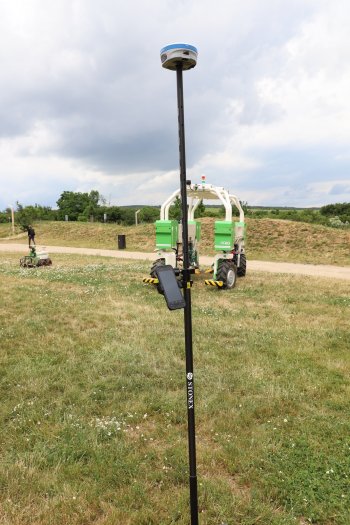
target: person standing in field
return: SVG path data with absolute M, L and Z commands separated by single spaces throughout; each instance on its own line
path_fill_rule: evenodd
M 29 249 L 31 246 L 31 241 L 33 244 L 34 247 L 35 245 L 35 231 L 34 229 L 30 224 L 27 229 L 28 235 L 28 239 Z

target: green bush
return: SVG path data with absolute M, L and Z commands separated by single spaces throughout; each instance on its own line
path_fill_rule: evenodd
M 146 206 L 144 206 L 141 210 L 139 214 L 139 218 L 140 222 L 148 223 L 152 223 L 157 220 L 159 219 L 160 213 L 160 209 L 156 207 Z
M 325 216 L 330 217 L 337 217 L 335 216 L 342 217 L 344 216 L 349 217 L 350 215 L 350 203 L 334 203 L 336 204 L 331 204 L 324 206 L 320 208 L 320 213 Z
M 5 211 L 6 212 L 0 212 L 0 223 L 6 223 L 11 222 L 11 214 L 10 214 Z

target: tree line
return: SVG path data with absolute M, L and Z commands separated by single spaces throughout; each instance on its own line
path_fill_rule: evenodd
M 90 221 L 114 223 L 128 225 L 135 224 L 135 213 L 138 207 L 134 206 L 108 206 L 104 197 L 96 189 L 87 193 L 68 191 L 63 191 L 57 201 L 57 210 L 48 206 L 34 205 L 24 206 L 17 202 L 15 213 L 16 224 L 25 230 L 31 223 L 42 220 L 61 221 L 67 220 L 72 221 Z M 326 205 L 318 209 L 286 209 L 282 208 L 258 209 L 250 206 L 245 202 L 241 202 L 247 217 L 258 218 L 273 218 L 320 224 L 335 227 L 350 227 L 350 203 L 338 203 Z M 159 218 L 160 206 L 140 206 L 138 217 L 139 222 L 152 223 Z M 225 215 L 223 208 L 210 206 L 206 208 L 202 202 L 196 211 L 196 217 L 206 216 L 210 217 L 221 218 Z M 179 197 L 170 208 L 169 213 L 170 218 L 179 220 L 181 216 L 181 202 Z M 8 208 L 0 213 L 0 222 L 6 223 L 11 221 L 11 210 Z
M 97 190 L 93 190 L 87 193 L 68 191 L 63 191 L 57 201 L 57 209 L 53 209 L 48 206 L 34 205 L 24 206 L 18 202 L 16 203 L 15 218 L 16 223 L 22 230 L 26 230 L 31 223 L 42 220 L 61 221 L 79 221 L 86 222 L 90 221 L 114 223 L 128 225 L 135 224 L 135 213 L 138 207 L 132 206 L 108 206 L 104 197 Z M 160 206 L 140 206 L 140 211 L 138 215 L 138 221 L 144 223 L 152 223 L 159 218 L 160 210 Z M 180 219 L 181 215 L 181 202 L 179 197 L 170 209 L 169 218 Z M 11 221 L 11 209 L 9 208 L 0 213 L 0 222 L 6 223 Z M 205 208 L 203 204 L 198 209 L 197 216 L 201 216 Z
M 337 203 L 323 206 L 318 209 L 309 208 L 301 209 L 289 209 L 277 208 L 263 209 L 248 207 L 246 211 L 246 216 L 254 218 L 271 218 L 285 220 L 290 220 L 299 222 L 303 222 L 341 228 L 350 226 L 350 203 Z

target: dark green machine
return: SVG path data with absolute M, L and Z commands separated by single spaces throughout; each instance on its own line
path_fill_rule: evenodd
M 30 249 L 29 255 L 25 256 L 20 259 L 20 266 L 24 268 L 31 268 L 45 266 L 52 266 L 52 261 L 49 256 L 46 252 L 37 252 L 35 246 L 32 246 Z

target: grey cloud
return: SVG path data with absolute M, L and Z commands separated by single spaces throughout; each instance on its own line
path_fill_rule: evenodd
M 320 1 L 295 0 L 286 7 L 284 2 L 254 0 L 248 3 L 227 0 L 214 5 L 207 0 L 176 3 L 165 1 L 122 3 L 104 0 L 98 3 L 91 1 L 81 3 L 63 0 L 52 3 L 54 14 L 46 7 L 39 16 L 37 4 L 28 2 L 35 10 L 30 14 L 27 31 L 32 31 L 32 38 L 9 34 L 9 20 L 5 18 L 0 24 L 4 39 L 9 47 L 9 57 L 3 68 L 3 101 L 0 111 L 0 135 L 4 138 L 28 134 L 37 122 L 42 122 L 54 140 L 42 146 L 38 154 L 70 159 L 90 169 L 114 176 L 143 171 L 169 171 L 178 168 L 176 95 L 175 74 L 161 69 L 159 50 L 165 44 L 178 39 L 192 42 L 199 47 L 198 67 L 184 75 L 187 164 L 189 168 L 199 162 L 204 155 L 223 151 L 239 126 L 270 122 L 282 118 L 281 110 L 277 104 L 262 104 L 256 89 L 256 81 L 266 75 L 272 76 L 284 67 L 285 56 L 282 46 L 318 8 Z M 251 155 L 263 159 L 264 167 L 248 173 L 235 171 L 236 180 L 245 181 L 246 187 L 277 184 L 281 171 L 286 179 L 293 179 L 301 170 L 293 151 L 277 152 L 273 160 L 259 150 Z M 211 177 L 230 182 L 233 171 L 214 167 L 209 170 Z M 243 110 L 239 115 L 229 109 L 232 100 L 242 101 Z M 23 149 L 21 155 L 31 154 Z
M 349 194 L 350 196 L 350 185 L 342 184 L 336 184 L 330 189 L 329 194 L 332 195 L 342 195 Z
M 166 117 L 175 109 L 175 75 L 161 70 L 157 49 L 164 43 L 162 35 L 172 23 L 165 23 L 165 31 L 157 27 L 155 21 L 141 19 L 146 10 L 141 8 L 141 17 L 137 16 L 132 7 L 121 9 L 111 2 L 103 2 L 101 10 L 88 1 L 85 8 L 77 11 L 65 4 L 67 12 L 67 30 L 63 35 L 58 34 L 58 42 L 53 44 L 52 56 L 45 57 L 47 69 L 39 70 L 38 78 L 22 79 L 20 85 L 13 85 L 8 97 L 7 109 L 13 116 L 13 129 L 2 125 L 2 135 L 28 130 L 36 120 L 55 120 L 55 131 L 59 138 L 60 152 L 90 158 L 89 150 L 81 147 L 82 138 L 78 133 L 85 133 L 87 144 L 97 144 L 105 140 L 109 142 L 109 131 L 112 127 L 117 143 L 128 141 L 130 150 L 137 152 L 137 143 L 143 135 L 150 135 L 157 142 L 157 133 L 152 133 L 157 120 L 156 132 L 163 134 L 163 125 L 170 129 L 177 123 Z M 299 1 L 288 18 L 283 8 L 272 4 L 262 7 L 258 2 L 254 2 L 254 14 L 251 20 L 251 9 L 241 8 L 241 13 L 237 10 L 238 4 L 226 2 L 225 6 L 214 10 L 211 20 L 199 9 L 197 24 L 191 31 L 200 49 L 198 70 L 185 75 L 185 88 L 188 92 L 186 103 L 186 118 L 192 124 L 194 161 L 209 148 L 214 149 L 222 144 L 224 137 L 215 131 L 226 129 L 230 123 L 225 121 L 224 111 L 231 96 L 245 99 L 244 111 L 239 122 L 248 124 L 257 120 L 276 118 L 277 108 L 261 108 L 254 91 L 254 79 L 267 64 L 267 56 L 277 58 L 278 52 L 272 53 L 294 30 L 303 15 L 298 10 Z M 183 7 L 177 5 L 173 15 L 175 22 L 179 23 Z M 278 25 L 266 23 L 269 14 L 279 19 Z M 113 148 L 101 145 L 101 150 L 113 157 Z M 219 17 L 232 17 L 232 28 Z M 77 115 L 81 121 L 73 133 L 74 123 Z M 203 32 L 210 24 L 212 36 Z M 131 171 L 133 161 L 139 162 L 134 155 L 130 162 Z M 140 145 L 139 154 L 148 154 Z M 215 31 L 223 26 L 223 33 Z M 242 27 L 236 26 L 242 18 Z M 159 161 L 155 156 L 154 168 Z M 101 168 L 105 167 L 100 156 Z M 165 14 L 163 7 L 159 15 Z M 138 10 L 142 4 L 136 3 Z

